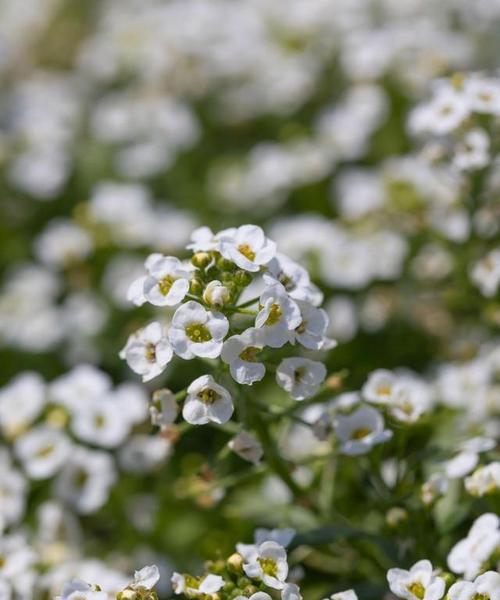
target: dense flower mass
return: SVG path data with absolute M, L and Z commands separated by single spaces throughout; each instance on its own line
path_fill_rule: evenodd
M 39 0 L 0 0 L 0 341 L 0 600 L 500 600 L 500 73 L 499 0 Z

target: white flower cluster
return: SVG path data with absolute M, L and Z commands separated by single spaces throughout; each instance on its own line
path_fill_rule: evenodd
M 129 298 L 137 305 L 148 303 L 158 307 L 176 307 L 170 323 L 155 321 L 130 336 L 120 355 L 145 382 L 159 376 L 175 356 L 185 360 L 200 359 L 222 359 L 217 363 L 208 363 L 215 373 L 200 376 L 186 388 L 183 412 L 185 420 L 193 424 L 224 423 L 231 418 L 233 407 L 231 392 L 217 381 L 222 367 L 228 370 L 234 381 L 241 385 L 251 385 L 263 379 L 273 350 L 289 346 L 312 351 L 327 350 L 335 343 L 326 337 L 328 317 L 320 307 L 323 295 L 312 282 L 306 270 L 286 256 L 277 252 L 276 244 L 266 236 L 260 227 L 250 224 L 213 234 L 207 227 L 196 230 L 188 247 L 194 252 L 190 265 L 174 257 L 152 254 L 145 261 L 146 274 L 133 282 L 129 290 Z M 326 376 L 326 368 L 322 363 L 303 356 L 292 356 L 281 360 L 276 369 L 276 383 L 297 401 L 316 395 Z M 170 393 L 157 396 L 156 423 L 164 425 L 172 423 L 176 416 L 175 399 Z M 251 289 L 258 295 L 251 299 Z
M 82 365 L 46 384 L 38 374 L 30 372 L 22 373 L 0 390 L 0 431 L 4 441 L 0 446 L 0 491 L 2 498 L 0 505 L 0 519 L 6 526 L 15 525 L 24 516 L 24 508 L 30 492 L 28 481 L 36 482 L 53 479 L 53 495 L 77 513 L 85 514 L 94 513 L 107 502 L 110 492 L 117 479 L 118 473 L 114 451 L 122 470 L 146 470 L 154 468 L 166 458 L 169 452 L 169 443 L 164 438 L 155 438 L 133 433 L 136 426 L 144 422 L 147 416 L 147 397 L 144 391 L 134 383 L 124 383 L 114 387 L 108 375 L 92 366 Z

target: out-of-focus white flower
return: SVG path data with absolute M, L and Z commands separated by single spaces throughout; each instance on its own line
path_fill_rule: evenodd
M 14 447 L 15 453 L 18 458 L 21 462 L 28 476 L 35 480 L 46 479 L 52 476 L 63 466 L 71 452 L 71 444 L 69 439 L 63 432 L 44 425 L 39 425 L 16 439 Z
M 500 249 L 495 249 L 490 252 L 473 266 L 470 276 L 472 281 L 485 297 L 493 297 L 497 292 L 500 282 Z
M 448 566 L 452 572 L 462 575 L 469 580 L 474 579 L 480 572 L 489 559 L 500 546 L 500 518 L 496 515 L 492 513 L 485 513 L 476 519 L 468 533 L 467 537 L 458 542 L 451 550 L 447 557 Z
M 256 544 L 259 545 L 267 541 L 273 541 L 286 548 L 287 548 L 295 536 L 296 534 L 296 530 L 292 528 L 274 529 L 257 528 L 254 533 L 254 539 Z
M 356 307 L 353 301 L 347 296 L 338 295 L 333 297 L 326 303 L 325 307 L 329 320 L 329 324 L 327 329 L 327 333 L 340 342 L 348 342 L 354 337 L 358 328 L 358 320 Z
M 451 459 L 443 464 L 447 476 L 451 479 L 458 479 L 462 478 L 473 470 L 479 462 L 479 454 L 485 452 L 494 448 L 496 444 L 494 440 L 490 438 L 475 437 L 465 441 L 459 447 L 459 452 Z
M 449 485 L 449 480 L 443 473 L 433 473 L 422 486 L 421 493 L 422 500 L 426 505 L 430 505 L 447 492 Z
M 40 414 L 45 404 L 45 385 L 42 379 L 38 374 L 30 372 L 26 372 L 20 374 L 16 377 L 6 386 L 0 389 L 0 429 L 5 436 L 15 435 L 19 433 L 33 422 Z
M 49 399 L 71 410 L 77 408 L 79 404 L 84 403 L 107 394 L 111 388 L 111 379 L 107 374 L 91 365 L 82 364 L 75 367 L 69 372 L 55 379 L 49 386 Z
M 150 415 L 152 424 L 156 426 L 162 427 L 170 425 L 175 421 L 178 413 L 178 405 L 174 394 L 168 389 L 165 388 L 154 391 L 152 399 L 149 408 Z
M 470 495 L 481 497 L 496 492 L 500 489 L 500 462 L 497 461 L 480 467 L 473 472 L 471 476 L 465 479 L 465 488 Z
M 353 589 L 349 589 L 351 590 L 348 590 L 336 593 L 330 596 L 330 600 L 358 600 L 358 597 L 356 593 Z
M 86 514 L 94 512 L 104 505 L 108 498 L 110 489 L 116 480 L 116 470 L 114 466 L 112 457 L 106 452 L 90 450 L 83 447 L 77 447 L 70 454 L 56 480 L 56 491 L 57 495 L 79 513 Z
M 278 348 L 290 341 L 292 335 L 291 332 L 300 326 L 302 320 L 300 310 L 296 302 L 291 299 L 284 288 L 281 284 L 275 284 L 264 291 L 260 298 L 260 309 L 255 320 L 255 326 L 262 329 L 265 336 L 265 344 L 274 348 Z
M 467 99 L 461 92 L 454 90 L 450 85 L 441 85 L 436 91 L 432 99 L 429 103 L 415 109 L 410 118 L 409 124 L 410 130 L 417 134 L 424 133 L 429 133 L 439 135 L 445 135 L 455 130 L 468 117 L 470 110 L 469 104 Z
M 228 442 L 228 447 L 242 458 L 254 464 L 258 464 L 262 458 L 263 454 L 264 454 L 262 446 L 258 440 L 252 435 L 247 432 L 242 431 Z
M 389 406 L 389 411 L 392 417 L 400 422 L 410 424 L 417 422 L 422 415 L 429 411 L 432 405 L 432 394 L 430 386 L 426 384 L 413 375 L 399 376 L 393 388 L 391 404 Z
M 300 589 L 298 585 L 294 583 L 286 583 L 281 591 L 281 600 L 302 600 L 303 598 L 301 594 Z
M 458 581 L 453 584 L 448 591 L 447 596 L 448 600 L 473 600 L 477 598 L 492 600 L 500 600 L 500 573 L 492 571 L 488 571 L 477 577 L 474 581 Z
M 220 236 L 220 253 L 227 259 L 232 261 L 240 268 L 252 272 L 257 272 L 275 256 L 276 252 L 276 243 L 265 237 L 264 233 L 260 227 L 253 225 L 243 225 L 232 233 Z
M 467 77 L 464 83 L 464 95 L 471 108 L 474 112 L 496 115 L 500 115 L 500 82 L 498 79 L 488 78 L 476 75 L 472 75 Z
M 144 328 L 137 331 L 129 337 L 125 346 L 120 353 L 120 358 L 125 359 L 132 370 L 142 376 L 143 381 L 148 381 L 156 377 L 162 372 L 173 357 L 173 350 L 167 338 L 166 333 L 161 324 L 157 322 L 153 322 Z
M 223 344 L 223 340 L 229 330 L 229 322 L 223 314 L 206 310 L 202 305 L 194 301 L 189 301 L 177 309 L 173 317 L 168 336 L 174 352 L 180 357 L 188 360 L 196 357 L 215 358 L 220 355 Z
M 223 347 L 221 354 L 222 361 L 230 366 L 230 372 L 233 378 L 240 384 L 251 385 L 255 382 L 262 380 L 266 372 L 265 365 L 258 361 L 258 354 L 265 347 L 264 336 L 261 330 L 253 328 L 249 328 L 239 335 L 232 336 L 225 341 Z
M 83 229 L 71 221 L 64 219 L 58 219 L 49 222 L 48 226 L 37 238 L 34 245 L 36 255 L 40 260 L 48 265 L 58 267 L 63 267 L 73 261 L 78 261 L 87 257 L 93 249 L 93 242 L 88 233 Z
M 129 472 L 142 474 L 156 469 L 163 464 L 169 455 L 171 448 L 170 443 L 162 436 L 153 436 L 142 434 L 134 434 L 120 449 L 118 455 L 120 465 L 125 471 Z
M 391 591 L 397 596 L 406 600 L 440 600 L 443 596 L 445 592 L 446 584 L 444 579 L 434 574 L 433 567 L 429 560 L 421 560 L 413 565 L 409 571 L 396 568 L 390 569 L 387 574 L 387 578 Z
M 283 547 L 275 542 L 271 541 L 267 541 L 259 545 L 251 545 L 239 544 L 236 546 L 238 553 L 243 557 L 243 568 L 247 576 L 251 578 L 260 580 L 266 585 L 274 589 L 283 589 L 288 573 L 287 553 Z
M 388 440 L 393 436 L 392 431 L 384 429 L 384 420 L 382 416 L 375 408 L 367 406 L 362 406 L 349 415 L 337 415 L 334 419 L 333 425 L 335 434 L 340 442 L 340 453 L 355 456 L 369 452 L 373 446 L 384 442 Z
M 459 170 L 470 170 L 479 169 L 487 165 L 490 159 L 489 152 L 490 141 L 488 136 L 484 130 L 477 128 L 466 132 L 463 138 L 455 149 L 455 154 L 453 158 L 453 163 Z
M 327 374 L 326 368 L 323 363 L 300 357 L 284 358 L 276 370 L 276 380 L 279 386 L 286 390 L 295 400 L 303 400 L 316 394 Z
M 6 452 L 0 450 L 0 497 L 2 501 L 0 504 L 0 524 L 7 526 L 16 523 L 20 520 L 24 513 L 26 505 L 27 483 L 25 479 L 18 470 L 14 468 L 11 464 L 10 458 Z M 0 537 L 2 533 L 2 527 L 0 527 Z
M 398 378 L 390 371 L 383 369 L 378 369 L 370 374 L 367 381 L 362 388 L 362 395 L 366 401 L 382 405 L 391 405 L 394 393 L 394 388 Z
M 184 403 L 182 414 L 184 419 L 191 424 L 200 425 L 205 424 L 211 421 L 220 424 L 227 422 L 233 414 L 234 408 L 230 393 L 222 386 L 216 383 L 214 379 L 211 375 L 203 375 L 191 383 L 187 389 L 187 397 Z

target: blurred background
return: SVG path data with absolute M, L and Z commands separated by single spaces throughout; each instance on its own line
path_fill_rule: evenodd
M 406 126 L 411 109 L 430 96 L 435 80 L 466 71 L 496 72 L 500 47 L 500 2 L 496 0 L 101 0 L 0 0 L 0 386 L 0 477 L 9 482 L 10 509 L 4 509 L 4 548 L 20 548 L 26 539 L 32 553 L 18 560 L 38 575 L 19 579 L 17 596 L 30 599 L 53 593 L 70 573 L 98 573 L 109 578 L 110 590 L 140 563 L 155 561 L 163 568 L 166 598 L 171 568 L 195 568 L 201 559 L 231 552 L 237 541 L 251 541 L 255 526 L 312 525 L 306 509 L 291 502 L 290 492 L 270 475 L 251 472 L 238 456 L 220 455 L 229 433 L 211 428 L 198 428 L 173 441 L 153 436 L 147 417 L 148 390 L 117 356 L 130 334 L 155 314 L 149 306 L 138 309 L 125 300 L 127 287 L 142 271 L 143 259 L 152 251 L 184 257 L 192 229 L 204 224 L 216 230 L 245 223 L 259 223 L 284 252 L 306 265 L 325 294 L 325 307 L 331 319 L 330 333 L 340 344 L 328 357 L 330 372 L 342 373 L 342 391 L 359 389 L 374 368 L 408 367 L 440 384 L 443 365 L 454 361 L 465 367 L 474 398 L 475 357 L 491 347 L 500 324 L 500 305 L 494 294 L 485 297 L 470 278 L 471 267 L 498 243 L 500 224 L 500 180 L 485 172 L 466 179 L 448 164 L 435 164 Z M 318 557 L 310 564 L 310 599 L 329 591 L 331 572 L 339 589 L 369 579 L 374 583 L 360 597 L 375 598 L 384 585 L 383 569 L 372 556 L 352 566 L 357 554 L 341 548 L 333 558 Z M 78 445 L 84 500 L 67 482 L 76 475 L 53 466 L 41 472 L 26 457 L 40 440 L 18 441 L 34 429 L 42 437 L 46 426 Z M 106 395 L 129 416 L 109 436 L 73 425 L 80 406 Z M 174 365 L 148 388 L 179 387 L 199 373 L 196 361 Z M 365 503 L 356 504 L 348 494 L 340 498 L 355 519 L 370 519 Z M 274 387 L 263 385 L 264 398 L 282 403 Z M 294 453 L 306 443 L 287 440 Z M 363 483 L 353 473 L 351 493 Z

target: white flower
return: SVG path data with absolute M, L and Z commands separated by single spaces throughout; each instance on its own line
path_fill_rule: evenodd
M 397 377 L 390 371 L 383 369 L 378 369 L 371 373 L 368 378 L 362 389 L 362 395 L 366 401 L 382 405 L 388 405 L 392 403 L 394 391 L 394 387 L 397 381 Z
M 362 406 L 349 415 L 336 415 L 333 425 L 335 434 L 341 443 L 340 452 L 347 455 L 357 455 L 364 454 L 370 451 L 373 446 L 384 442 L 388 440 L 392 437 L 392 431 L 384 429 L 384 421 L 382 415 L 373 407 Z
M 482 77 L 474 75 L 475 76 L 468 77 L 464 83 L 464 94 L 472 110 L 476 112 L 496 115 L 500 116 L 500 81 L 496 79 Z
M 190 273 L 185 269 L 180 261 L 174 257 L 166 257 L 159 254 L 152 254 L 146 259 L 145 264 L 148 275 L 134 281 L 129 288 L 128 299 L 140 306 L 147 301 L 156 306 L 173 306 L 179 304 L 184 298 L 188 292 Z
M 453 159 L 453 163 L 459 170 L 468 170 L 479 169 L 487 165 L 489 161 L 489 151 L 490 141 L 488 136 L 484 130 L 477 128 L 471 130 L 466 133 L 461 141 L 457 146 L 455 150 L 455 155 Z
M 438 498 L 446 494 L 449 486 L 449 481 L 447 477 L 440 473 L 435 473 L 422 485 L 421 494 L 422 500 L 426 505 L 430 505 Z
M 297 357 L 293 357 L 284 359 L 277 368 L 276 375 L 276 380 L 279 386 L 286 390 L 295 400 L 303 400 L 315 395 L 323 382 L 327 373 L 326 368 L 323 363 L 305 358 Z
M 84 441 L 106 448 L 114 448 L 123 443 L 130 431 L 132 423 L 127 412 L 127 405 L 124 406 L 111 397 L 100 397 L 88 401 L 87 403 L 79 405 L 74 412 L 71 421 L 71 426 L 75 436 Z
M 470 111 L 468 102 L 462 93 L 455 91 L 451 86 L 443 85 L 436 92 L 433 98 L 428 104 L 418 107 L 412 114 L 410 118 L 410 129 L 416 133 L 430 133 L 438 135 L 446 135 L 456 129 L 468 116 Z
M 72 411 L 80 405 L 80 404 L 99 397 L 108 393 L 111 388 L 111 381 L 110 376 L 91 365 L 82 364 L 75 367 L 68 373 L 59 377 L 50 384 L 49 389 L 49 395 L 50 399 Z
M 151 423 L 156 426 L 162 427 L 170 425 L 175 422 L 178 412 L 178 405 L 174 394 L 168 389 L 165 388 L 154 391 L 152 399 L 149 408 Z
M 35 562 L 36 558 L 35 552 L 30 548 L 23 534 L 13 533 L 11 534 L 3 534 L 0 538 L 0 580 L 4 578 L 13 581 L 17 578 L 21 577 L 23 573 L 26 573 Z
M 263 331 L 253 328 L 249 328 L 241 334 L 232 336 L 225 341 L 222 349 L 221 356 L 222 361 L 230 366 L 230 372 L 233 378 L 240 384 L 251 385 L 255 382 L 262 380 L 265 375 L 266 370 L 264 364 L 257 360 L 258 353 L 262 350 L 265 345 Z
M 260 591 L 255 593 L 250 596 L 249 597 L 240 595 L 235 598 L 234 600 L 272 600 L 270 595 L 265 592 Z
M 107 502 L 111 486 L 116 482 L 116 471 L 112 457 L 106 452 L 92 450 L 82 447 L 77 447 L 71 452 L 59 474 L 56 481 L 56 493 L 63 500 L 68 503 L 80 514 L 86 514 L 93 513 Z
M 35 241 L 35 253 L 40 260 L 48 265 L 56 267 L 62 267 L 71 262 L 81 260 L 88 256 L 92 250 L 93 244 L 91 237 L 86 231 L 68 219 L 53 219 Z
M 306 348 L 312 350 L 319 350 L 325 347 L 332 348 L 336 344 L 331 340 L 327 340 L 326 333 L 328 326 L 328 318 L 327 314 L 323 309 L 319 309 L 304 301 L 296 301 L 301 314 L 301 322 L 297 328 L 292 332 L 291 337 L 292 344 L 296 341 Z
M 101 591 L 97 591 L 95 587 L 83 581 L 75 579 L 63 586 L 61 596 L 56 597 L 56 600 L 108 600 L 108 596 L 107 592 Z
M 211 375 L 203 375 L 191 383 L 187 389 L 188 394 L 184 404 L 182 414 L 184 419 L 191 424 L 200 425 L 205 424 L 211 421 L 220 424 L 227 422 L 231 417 L 234 410 L 231 395 L 224 387 L 216 383 L 214 379 Z
M 19 433 L 28 426 L 40 415 L 45 403 L 45 384 L 42 379 L 37 373 L 25 372 L 20 374 L 16 377 L 6 386 L 0 390 L 0 429 L 6 436 L 15 435 Z
M 258 464 L 262 458 L 263 454 L 264 454 L 262 446 L 258 440 L 253 436 L 243 430 L 228 442 L 228 447 L 242 458 L 254 464 Z
M 229 330 L 229 322 L 223 314 L 206 310 L 202 305 L 194 301 L 189 301 L 178 308 L 174 314 L 168 336 L 173 349 L 178 356 L 188 360 L 196 357 L 215 358 L 220 355 L 223 344 L 223 340 Z
M 466 579 L 473 579 L 479 574 L 484 565 L 500 546 L 500 518 L 493 513 L 485 513 L 475 520 L 467 536 L 456 544 L 451 550 L 447 559 L 448 565 L 451 571 L 458 574 L 462 574 Z
M 497 292 L 500 282 L 500 247 L 491 251 L 478 262 L 474 266 L 471 271 L 470 277 L 475 286 L 478 287 L 482 294 L 487 297 L 493 297 Z
M 146 566 L 139 570 L 134 572 L 134 579 L 133 583 L 129 585 L 132 589 L 141 590 L 152 590 L 159 580 L 160 576 L 158 568 L 155 564 L 150 566 Z
M 500 490 L 500 462 L 496 461 L 484 466 L 482 466 L 475 470 L 473 474 L 465 479 L 465 487 L 468 493 L 474 496 L 482 497 L 482 496 L 493 493 Z
M 445 580 L 435 575 L 434 576 L 432 564 L 427 560 L 421 560 L 414 564 L 409 571 L 395 568 L 389 570 L 387 574 L 387 578 L 391 591 L 397 596 L 406 600 L 440 600 L 444 595 L 446 586 Z
M 500 600 L 500 573 L 492 571 L 487 571 L 476 578 L 473 582 L 469 581 L 459 581 L 453 584 L 448 591 L 447 600 L 473 600 L 477 599 L 486 600 Z
M 236 548 L 239 553 L 243 558 L 243 568 L 247 576 L 253 579 L 261 580 L 266 585 L 274 589 L 283 589 L 288 573 L 287 554 L 285 549 L 274 541 L 267 541 L 260 545 L 252 545 L 238 544 Z
M 301 594 L 300 589 L 295 583 L 285 583 L 285 584 L 281 592 L 281 600 L 304 600 Z
M 40 425 L 30 430 L 20 437 L 16 439 L 14 447 L 15 453 L 22 463 L 25 470 L 29 477 L 35 480 L 46 479 L 50 477 L 60 469 L 67 459 L 71 451 L 71 445 L 70 441 L 66 435 L 60 431 L 44 425 Z
M 262 328 L 265 335 L 265 344 L 274 348 L 278 348 L 282 346 L 292 339 L 292 331 L 300 326 L 302 319 L 299 307 L 296 302 L 289 297 L 284 287 L 280 284 L 275 284 L 264 291 L 260 298 L 260 310 L 256 317 L 255 324 L 256 328 Z
M 286 291 L 292 299 L 311 303 L 314 306 L 319 306 L 323 299 L 323 293 L 310 280 L 309 274 L 305 268 L 284 254 L 279 253 L 267 264 L 267 271 L 264 275 L 264 281 L 269 285 L 273 285 L 278 282 L 283 285 Z
M 496 444 L 494 440 L 490 438 L 475 437 L 465 441 L 460 445 L 458 454 L 448 461 L 443 464 L 447 476 L 451 479 L 459 479 L 470 473 L 476 466 L 479 461 L 479 453 L 493 449 Z
M 222 306 L 228 303 L 230 299 L 230 293 L 227 287 L 224 286 L 221 282 L 217 280 L 212 280 L 206 287 L 203 294 L 203 299 L 205 303 L 211 306 Z
M 0 536 L 2 532 L 2 525 L 8 526 L 19 521 L 25 512 L 27 484 L 25 479 L 18 470 L 13 468 L 7 451 L 3 452 L 0 449 L 0 496 L 1 500 L 0 507 Z
M 220 251 L 223 257 L 235 263 L 240 268 L 252 272 L 257 272 L 275 256 L 276 252 L 276 244 L 267 238 L 260 227 L 253 225 L 244 225 L 232 232 L 224 235 L 220 235 Z
M 141 375 L 144 382 L 148 381 L 156 377 L 162 372 L 173 357 L 173 351 L 161 324 L 157 322 L 153 322 L 144 328 L 139 330 L 130 336 L 126 345 L 120 353 L 120 358 L 125 359 L 130 368 L 135 372 Z
M 223 235 L 231 235 L 237 230 L 234 228 L 222 231 L 215 235 L 210 228 L 204 226 L 198 228 L 193 231 L 190 237 L 191 243 L 187 245 L 187 249 L 197 252 L 201 251 L 205 252 L 214 251 L 218 251 L 220 247 L 220 237 Z
M 389 414 L 401 423 L 413 424 L 425 413 L 430 409 L 432 400 L 430 387 L 415 377 L 406 375 L 398 377 L 392 391 L 392 399 L 389 408 Z

